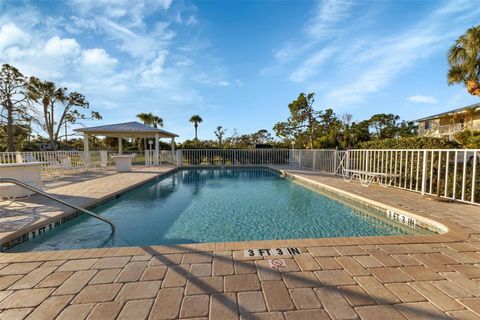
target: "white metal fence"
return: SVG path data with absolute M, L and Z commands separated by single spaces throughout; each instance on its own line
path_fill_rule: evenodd
M 294 149 L 290 151 L 290 165 L 304 167 L 329 173 L 336 174 L 342 174 L 341 168 L 344 163 L 347 151 L 333 150 L 308 150 Z
M 97 168 L 106 167 L 114 165 L 112 155 L 118 154 L 117 152 L 107 151 L 91 151 L 87 154 L 82 151 L 40 151 L 36 152 L 0 152 L 0 164 L 34 162 L 43 162 L 43 168 L 44 172 L 74 169 L 89 168 Z M 155 155 L 154 151 L 123 151 L 122 154 L 133 154 L 136 156 L 131 160 L 134 165 L 155 165 Z M 158 164 L 175 164 L 175 160 L 172 151 L 162 150 L 158 154 Z
M 260 165 L 275 164 L 273 165 L 289 164 L 290 153 L 290 149 L 182 149 L 177 151 L 177 165 L 189 166 L 194 165 Z
M 356 177 L 371 174 L 379 174 L 378 180 L 393 187 L 468 203 L 480 204 L 480 149 L 396 149 L 366 150 L 354 149 L 349 151 L 325 150 L 292 150 L 290 164 L 322 171 L 327 173 L 345 176 L 349 178 L 353 175 L 352 171 L 356 171 Z
M 86 167 L 88 162 L 90 167 L 94 167 L 107 166 L 109 162 L 108 152 L 96 151 L 89 152 L 87 157 L 83 151 L 40 151 L 38 152 L 0 152 L 0 163 L 4 164 L 9 163 L 40 162 L 42 162 L 44 170 L 64 168 L 69 168 Z
M 158 159 L 158 163 L 161 164 L 169 164 L 174 165 L 176 164 L 175 155 L 172 151 L 166 150 L 160 150 L 159 152 Z M 139 158 L 139 160 L 145 160 L 141 163 L 143 163 L 148 166 L 152 166 L 155 165 L 155 154 L 154 150 L 146 150 L 143 158 Z M 140 157 L 143 156 L 143 153 L 139 153 Z
M 365 150 L 355 149 L 346 151 L 334 150 L 247 149 L 184 149 L 177 151 L 175 156 L 171 151 L 162 150 L 159 154 L 158 164 L 175 164 L 182 166 L 211 165 L 215 166 L 232 165 L 286 165 L 299 166 L 349 178 L 357 178 L 369 174 L 385 174 L 377 179 L 389 179 L 388 185 L 398 188 L 468 203 L 480 204 L 480 149 L 399 149 Z M 87 158 L 83 151 L 46 151 L 42 152 L 0 152 L 0 163 L 43 162 L 45 172 L 67 169 L 113 166 L 111 156 L 115 153 L 108 151 L 90 151 Z M 155 165 L 155 151 L 140 152 L 124 150 L 123 154 L 136 153 L 133 164 L 144 165 Z M 357 171 L 356 177 L 352 176 L 352 171 Z

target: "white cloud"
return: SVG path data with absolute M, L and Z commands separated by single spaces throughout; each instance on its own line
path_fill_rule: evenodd
M 315 14 L 311 21 L 306 25 L 305 30 L 309 35 L 316 38 L 331 35 L 335 24 L 349 16 L 351 9 L 354 3 L 350 1 L 324 0 L 317 5 Z
M 290 43 L 279 49 L 274 49 L 273 52 L 275 59 L 279 61 L 287 61 L 291 59 L 295 54 L 297 52 L 297 48 L 295 48 L 295 46 Z
M 201 72 L 197 74 L 191 76 L 194 81 L 201 84 L 213 87 L 227 87 L 232 85 L 232 82 L 225 80 L 222 70 L 218 69 L 216 70 L 210 70 L 210 72 Z M 239 85 L 238 79 L 233 82 L 238 85 Z
M 18 67 L 25 75 L 35 75 L 39 77 L 54 80 L 61 79 L 68 66 L 76 62 L 81 52 L 80 46 L 76 40 L 71 38 L 62 38 L 55 36 L 48 39 L 43 39 L 35 35 L 29 30 L 22 30 L 17 27 L 17 34 L 29 34 L 30 41 L 0 49 L 0 62 L 6 62 Z
M 69 23 L 65 23 L 65 28 L 69 33 L 74 34 L 80 34 L 84 31 L 87 30 L 90 32 L 98 32 L 98 25 L 96 21 L 96 20 L 91 19 L 87 19 L 75 16 L 71 16 L 69 19 Z
M 407 97 L 407 100 L 414 103 L 427 104 L 434 104 L 438 103 L 438 101 L 435 97 L 431 96 L 414 95 L 414 96 Z
M 104 49 L 100 48 L 96 48 L 92 49 L 86 49 L 82 51 L 81 56 L 81 64 L 85 67 L 94 72 L 108 72 L 112 70 L 119 61 L 115 58 L 111 57 Z
M 59 81 L 64 81 L 64 76 L 88 71 L 89 75 L 104 73 L 112 69 L 118 61 L 110 56 L 105 50 L 100 48 L 90 49 L 82 49 L 77 40 L 73 38 L 65 38 L 58 36 L 46 37 L 32 29 L 23 29 L 8 22 L 8 24 L 0 25 L 0 41 L 2 44 L 0 47 L 0 63 L 6 62 L 14 65 L 27 75 L 34 75 L 44 79 Z M 8 37 L 3 36 L 3 32 L 7 32 Z M 71 78 L 68 82 L 73 82 Z
M 264 68 L 259 72 L 263 75 L 273 74 L 280 69 L 286 64 L 303 55 L 307 55 L 306 62 L 290 74 L 290 80 L 294 82 L 301 82 L 317 72 L 309 70 L 323 64 L 314 61 L 324 60 L 323 56 L 334 48 L 326 48 L 323 42 L 335 35 L 338 36 L 341 30 L 346 29 L 353 24 L 354 19 L 352 16 L 349 24 L 341 23 L 342 20 L 352 15 L 354 3 L 352 1 L 322 0 L 315 7 L 315 11 L 313 15 L 305 25 L 303 29 L 306 36 L 301 42 L 288 41 L 286 44 L 279 48 L 272 49 L 275 60 L 273 65 Z M 310 69 L 306 64 L 308 62 L 314 62 Z M 361 16 L 358 12 L 356 16 Z M 320 43 L 320 48 L 317 47 Z
M 73 0 L 69 3 L 76 14 L 70 18 L 65 28 L 70 32 L 77 34 L 84 32 L 92 33 L 115 44 L 116 48 L 145 63 L 156 58 L 158 53 L 168 49 L 176 34 L 172 30 L 171 25 L 175 18 L 165 13 L 172 4 L 172 0 L 140 0 L 136 1 L 124 0 L 111 1 L 107 0 Z M 193 25 L 196 21 L 193 16 L 184 22 L 188 25 Z M 154 17 L 151 21 L 147 22 L 150 17 Z
M 13 23 L 8 23 L 1 26 L 0 31 L 0 51 L 6 48 L 13 46 L 22 46 L 28 43 L 30 38 L 28 34 L 24 32 L 20 29 Z
M 217 85 L 220 86 L 225 87 L 230 86 L 230 83 L 227 81 L 221 81 L 217 82 Z
M 181 14 L 183 13 L 179 11 L 177 14 L 176 18 L 176 22 L 182 24 L 186 24 L 184 25 L 190 26 L 194 25 L 198 23 L 198 21 L 194 14 L 187 15 L 187 17 L 185 17 Z
M 333 54 L 336 50 L 332 48 L 327 47 L 322 49 L 314 54 L 309 58 L 297 69 L 290 75 L 289 79 L 294 82 L 302 82 L 319 72 L 318 67 L 327 61 Z
M 158 113 L 165 117 L 174 110 L 205 110 L 213 106 L 196 87 L 232 85 L 226 79 L 221 63 L 214 54 L 210 43 L 185 30 L 199 23 L 196 18 L 195 6 L 165 1 L 143 0 L 135 1 L 123 0 L 109 1 L 105 0 L 85 1 L 72 0 L 68 5 L 58 9 L 60 16 L 41 7 L 35 8 L 36 4 L 28 5 L 30 15 L 25 15 L 27 5 L 20 5 L 16 8 L 0 12 L 0 35 L 5 32 L 9 37 L 0 36 L 0 63 L 8 62 L 19 68 L 26 75 L 34 75 L 85 94 L 93 110 L 108 113 L 108 121 L 121 121 L 134 116 L 140 110 Z M 197 81 L 196 76 L 201 73 L 210 83 Z M 181 11 L 181 27 L 175 19 L 176 11 Z M 125 112 L 118 113 L 106 111 L 121 107 Z M 10 31 L 5 25 L 15 26 L 15 34 Z M 185 34 L 177 34 L 175 27 Z M 21 12 L 22 19 L 15 18 Z
M 106 17 L 109 19 L 120 20 L 128 26 L 144 26 L 145 17 L 154 13 L 160 10 L 168 10 L 174 0 L 138 0 L 134 1 L 128 0 L 117 0 L 113 1 L 109 0 L 74 0 L 69 2 L 72 7 L 77 11 L 79 16 L 99 16 Z
M 158 53 L 156 58 L 150 63 L 145 66 L 143 72 L 142 70 L 141 76 L 144 85 L 149 87 L 152 86 L 163 86 L 167 83 L 163 83 L 164 67 L 165 62 L 169 52 L 165 50 Z
M 408 32 L 402 35 L 388 39 L 375 41 L 376 46 L 367 48 L 363 51 L 357 52 L 355 56 L 351 56 L 348 63 L 345 64 L 345 69 L 352 68 L 351 70 L 360 65 L 364 67 L 357 72 L 354 72 L 354 77 L 349 76 L 349 81 L 344 83 L 340 88 L 334 89 L 327 94 L 327 98 L 329 102 L 334 102 L 338 104 L 348 104 L 364 102 L 366 95 L 376 92 L 388 86 L 395 77 L 401 72 L 416 62 L 428 56 L 432 51 L 436 49 L 443 36 L 435 34 L 429 30 L 423 31 L 414 29 L 414 31 Z
M 174 0 L 162 0 L 158 1 L 161 5 L 164 10 L 165 10 L 169 9 L 173 1 Z
M 59 58 L 70 58 L 78 56 L 80 52 L 80 46 L 75 39 L 69 38 L 63 39 L 57 36 L 54 36 L 47 41 L 44 46 L 43 53 L 48 56 Z
M 128 27 L 109 19 L 103 18 L 97 18 L 97 23 L 102 32 L 117 43 L 117 47 L 121 50 L 136 58 L 146 59 L 150 59 L 154 58 L 157 52 L 165 50 L 169 47 L 171 42 L 175 38 L 175 33 L 169 29 L 169 23 L 163 22 L 159 22 L 152 31 L 148 32 L 141 30 L 137 32 Z

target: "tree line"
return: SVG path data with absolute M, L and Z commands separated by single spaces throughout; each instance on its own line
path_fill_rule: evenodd
M 226 136 L 227 129 L 222 126 L 217 126 L 216 130 L 213 132 L 217 140 L 199 140 L 197 136 L 198 123 L 195 123 L 195 139 L 187 140 L 179 146 L 183 148 L 242 148 L 265 147 L 288 148 L 292 147 L 313 149 L 330 148 L 350 148 L 357 147 L 362 143 L 374 140 L 380 140 L 404 137 L 413 137 L 417 135 L 417 126 L 414 121 L 401 121 L 399 115 L 389 114 L 376 114 L 366 120 L 358 122 L 352 122 L 352 114 L 337 116 L 332 109 L 318 110 L 314 108 L 314 93 L 300 93 L 297 99 L 288 104 L 290 115 L 286 121 L 276 123 L 273 128 L 276 138 L 266 129 L 262 129 L 250 134 L 239 134 L 234 128 L 231 136 Z
M 403 137 L 417 136 L 417 126 L 414 121 L 400 121 L 399 115 L 381 113 L 373 115 L 369 119 L 358 122 L 352 122 L 352 115 L 347 113 L 340 116 L 336 115 L 332 109 L 318 110 L 314 109 L 315 93 L 300 93 L 297 99 L 291 102 L 288 106 L 290 115 L 286 121 L 276 123 L 273 129 L 276 135 L 285 141 L 299 148 L 319 149 L 326 148 L 349 148 L 357 146 L 360 143 L 372 140 L 378 140 Z
M 67 136 L 67 125 L 76 123 L 79 119 L 102 119 L 100 113 L 89 109 L 89 104 L 84 95 L 74 91 L 70 91 L 65 87 L 57 86 L 54 82 L 40 79 L 34 76 L 26 77 L 16 68 L 8 64 L 3 64 L 0 70 L 0 103 L 1 107 L 0 118 L 0 148 L 11 152 L 21 148 L 22 143 L 31 136 L 37 127 L 47 135 L 53 149 L 57 151 L 60 138 Z M 41 133 L 36 131 L 37 135 Z

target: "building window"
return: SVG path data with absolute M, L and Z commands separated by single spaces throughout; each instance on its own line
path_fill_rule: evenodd
M 430 121 L 425 121 L 424 124 L 424 129 L 427 130 L 428 130 L 432 128 L 432 122 Z

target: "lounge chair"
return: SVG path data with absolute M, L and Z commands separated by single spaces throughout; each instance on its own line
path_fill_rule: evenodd
M 401 176 L 398 174 L 393 174 L 377 172 L 366 171 L 358 170 L 353 170 L 343 169 L 342 172 L 343 177 L 346 182 L 349 182 L 356 178 L 359 180 L 362 185 L 368 187 L 372 183 L 376 182 L 383 187 L 391 186 L 396 178 Z

